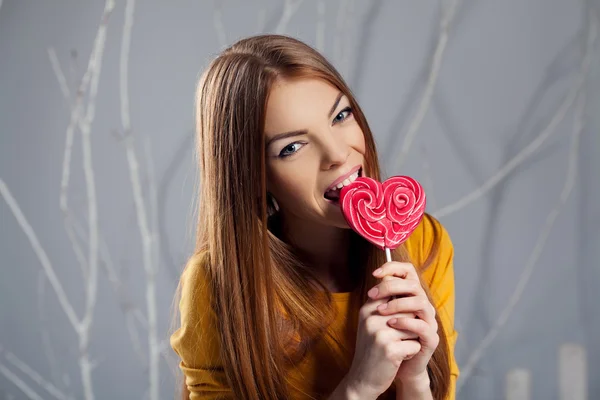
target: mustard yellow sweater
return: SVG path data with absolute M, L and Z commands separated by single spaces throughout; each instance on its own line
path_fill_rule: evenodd
M 181 359 L 180 366 L 184 374 L 191 399 L 232 399 L 233 395 L 228 386 L 219 355 L 219 346 L 216 314 L 209 307 L 208 290 L 202 290 L 205 286 L 201 255 L 191 258 L 181 278 L 182 294 L 179 306 L 181 317 L 181 326 L 171 335 L 170 344 Z M 434 302 L 448 338 L 450 353 L 451 386 L 448 400 L 455 400 L 455 386 L 459 371 L 454 355 L 457 333 L 454 328 L 455 293 L 454 288 L 453 255 L 453 247 L 447 231 L 438 221 L 426 215 L 406 243 L 411 259 L 415 265 L 422 265 L 427 258 L 433 244 L 434 224 L 441 233 L 441 241 L 434 261 L 422 274 L 423 279 L 429 286 Z M 294 399 L 310 399 L 310 394 L 315 398 L 326 398 L 326 394 L 331 393 L 347 371 L 342 371 L 335 361 L 334 345 L 338 351 L 354 350 L 355 327 L 348 327 L 349 315 L 357 313 L 359 309 L 350 309 L 349 293 L 332 293 L 338 312 L 335 321 L 329 328 L 334 337 L 342 338 L 341 345 L 331 342 L 326 338 L 315 345 L 313 349 L 291 373 L 291 380 L 298 386 L 291 389 Z

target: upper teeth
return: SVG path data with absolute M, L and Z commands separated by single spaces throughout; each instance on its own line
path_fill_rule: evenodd
M 336 185 L 337 190 L 338 189 L 342 189 L 341 188 L 348 185 L 354 181 L 358 178 L 359 173 L 357 170 L 356 172 L 342 182 Z

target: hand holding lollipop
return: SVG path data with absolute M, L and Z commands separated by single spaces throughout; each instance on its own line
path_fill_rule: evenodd
M 387 388 L 386 384 L 381 384 L 383 376 L 386 382 L 402 382 L 404 388 L 413 385 L 421 387 L 428 383 L 427 365 L 439 341 L 435 311 L 420 284 L 417 272 L 410 263 L 391 263 L 391 250 L 401 245 L 417 227 L 424 214 L 426 199 L 422 186 L 415 180 L 406 176 L 394 176 L 382 183 L 371 178 L 360 177 L 340 191 L 340 206 L 347 222 L 353 229 L 367 240 L 386 252 L 387 263 L 381 268 L 382 281 L 391 281 L 376 285 L 369 293 L 370 299 L 361 309 L 355 356 L 349 377 L 372 377 L 374 392 L 379 393 Z M 383 343 L 374 339 L 382 335 L 389 338 Z M 387 380 L 390 375 L 393 371 L 393 381 Z M 388 325 L 396 329 L 391 330 L 385 329 Z M 368 324 L 365 320 L 375 319 Z

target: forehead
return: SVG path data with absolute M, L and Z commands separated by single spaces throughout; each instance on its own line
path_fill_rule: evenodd
M 267 104 L 265 124 L 265 133 L 273 135 L 281 132 L 299 129 L 307 129 L 312 122 L 320 122 L 328 119 L 328 113 L 335 101 L 339 91 L 336 87 L 321 79 L 307 78 L 298 78 L 296 79 L 278 79 L 272 86 Z

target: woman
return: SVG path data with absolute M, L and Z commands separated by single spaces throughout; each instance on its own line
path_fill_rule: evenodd
M 180 366 L 185 376 L 183 397 L 194 399 L 377 399 L 453 399 L 458 370 L 453 355 L 456 333 L 453 326 L 454 303 L 453 250 L 446 230 L 428 214 L 406 243 L 393 252 L 393 262 L 385 263 L 385 255 L 349 229 L 338 204 L 339 187 L 361 175 L 381 179 L 374 140 L 363 113 L 338 72 L 316 51 L 294 38 L 277 35 L 261 35 L 240 40 L 217 57 L 202 75 L 197 88 L 197 136 L 201 183 L 196 250 L 183 271 L 179 288 L 180 327 L 171 335 L 171 345 L 181 359 Z

